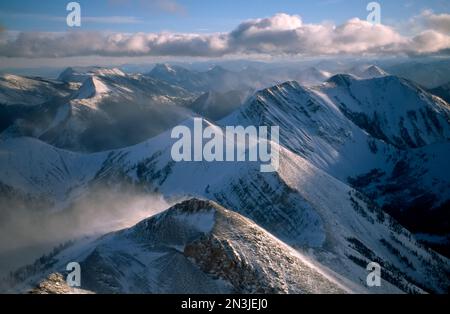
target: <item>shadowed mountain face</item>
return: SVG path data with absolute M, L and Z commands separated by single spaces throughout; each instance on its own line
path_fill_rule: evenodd
M 201 95 L 190 104 L 186 106 L 201 116 L 213 121 L 217 121 L 225 117 L 234 111 L 242 105 L 247 99 L 251 95 L 251 91 L 240 91 L 236 90 L 223 93 L 215 92 L 208 92 Z
M 294 81 L 277 84 L 248 95 L 245 90 L 253 84 L 237 84 L 234 72 L 217 67 L 205 72 L 197 72 L 169 65 L 159 65 L 148 75 L 125 74 L 117 69 L 68 69 L 59 78 L 70 83 L 54 83 L 71 88 L 67 96 L 61 91 L 62 100 L 33 105 L 37 113 L 45 112 L 46 118 L 38 121 L 31 114 L 16 120 L 0 134 L 0 210 L 2 231 L 17 223 L 15 230 L 30 231 L 21 238 L 35 237 L 48 246 L 44 236 L 33 235 L 34 228 L 24 228 L 18 213 L 39 212 L 34 223 L 45 225 L 40 215 L 52 221 L 56 215 L 82 221 L 96 221 L 99 215 L 79 208 L 102 208 L 101 221 L 91 232 L 71 230 L 74 240 L 9 276 L 4 290 L 23 291 L 36 286 L 51 274 L 56 274 L 40 285 L 50 289 L 69 261 L 78 260 L 84 270 L 83 290 L 94 292 L 130 292 L 205 293 L 209 292 L 264 293 L 426 292 L 445 293 L 449 288 L 450 261 L 422 244 L 432 245 L 443 253 L 448 248 L 450 184 L 450 107 L 445 101 L 410 81 L 390 75 L 375 66 L 357 67 L 359 73 L 330 76 L 328 72 L 310 68 L 304 72 L 321 84 L 306 86 Z M 270 143 L 280 150 L 280 166 L 276 172 L 261 173 L 259 161 L 231 162 L 175 162 L 171 155 L 172 144 L 171 127 L 180 124 L 194 132 L 194 116 L 205 117 L 204 126 L 280 126 L 280 143 Z M 157 215 L 148 218 L 124 230 L 104 227 L 123 218 L 117 211 L 108 212 L 111 203 L 122 206 L 117 200 L 107 203 L 97 189 L 109 190 L 115 195 L 155 195 L 174 205 Z M 372 288 L 365 286 L 369 262 L 379 262 L 383 270 L 382 287 Z M 52 243 L 68 239 L 49 232 Z M 123 211 L 137 217 L 134 203 Z M 259 70 L 246 68 L 238 73 L 256 74 Z M 225 87 L 222 91 L 214 88 L 214 84 Z
M 449 142 L 450 110 L 449 105 L 408 81 L 390 76 L 366 80 L 362 80 L 348 75 L 335 75 L 327 83 L 316 87 L 306 88 L 294 82 L 285 83 L 259 92 L 244 106 L 225 120 L 224 124 L 235 123 L 245 125 L 281 125 L 280 140 L 282 145 L 307 159 L 317 166 L 341 181 L 346 182 L 367 195 L 414 232 L 437 233 L 444 235 L 450 233 L 448 204 L 450 188 L 448 177 L 450 170 L 446 159 L 450 151 Z
M 191 111 L 185 108 L 185 104 L 191 103 L 194 98 L 193 94 L 181 88 L 140 75 L 127 75 L 117 69 L 94 68 L 89 71 L 79 73 L 70 67 L 59 76 L 69 83 L 58 83 L 62 86 L 78 84 L 78 89 L 65 98 L 42 104 L 37 108 L 23 109 L 15 114 L 16 107 L 9 106 L 4 109 L 16 116 L 7 119 L 10 123 L 5 125 L 7 136 L 33 136 L 58 147 L 78 151 L 87 151 L 92 152 L 133 145 L 158 134 L 192 115 Z M 54 97 L 48 94 L 47 98 Z
M 36 77 L 24 77 L 16 75 L 4 74 L 0 76 L 0 131 L 2 132 L 13 125 L 16 122 L 25 125 L 27 120 L 32 119 L 38 123 L 42 120 L 48 119 L 60 104 L 64 102 L 80 87 L 76 84 L 59 82 Z

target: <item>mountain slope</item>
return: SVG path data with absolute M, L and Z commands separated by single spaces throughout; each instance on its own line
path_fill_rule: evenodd
M 435 88 L 447 83 L 449 80 L 448 74 L 450 71 L 450 61 L 446 58 L 433 58 L 430 60 L 414 60 L 392 65 L 387 67 L 387 71 L 392 74 L 410 80 L 427 88 Z
M 109 234 L 83 244 L 76 243 L 55 255 L 39 261 L 33 266 L 34 278 L 18 289 L 32 285 L 45 273 L 64 270 L 64 265 L 73 260 L 79 261 L 83 273 L 82 288 L 97 293 L 299 293 L 345 293 L 344 288 L 332 280 L 291 248 L 278 240 L 249 220 L 212 202 L 193 199 L 174 206 L 163 213 L 143 221 L 128 229 Z M 15 274 L 15 277 L 25 276 L 25 268 Z M 46 267 L 46 259 L 51 260 L 54 266 Z
M 385 71 L 379 67 L 375 65 L 360 65 L 354 67 L 347 72 L 358 77 L 359 78 L 363 79 L 378 78 L 390 75 Z
M 168 83 L 173 84 L 192 91 L 201 92 L 209 91 L 211 82 L 208 81 L 207 75 L 203 72 L 191 71 L 179 66 L 174 65 L 162 64 L 157 64 L 148 74 L 148 76 Z
M 433 96 L 411 82 L 392 76 L 377 78 L 370 80 L 359 80 L 347 75 L 337 75 L 330 79 L 328 84 L 322 90 L 339 105 L 341 110 L 355 123 L 370 134 L 375 137 L 400 148 L 415 148 L 438 142 L 448 141 L 450 137 L 450 109 L 448 104 Z
M 251 91 L 242 91 L 236 90 L 224 93 L 214 92 L 210 91 L 201 95 L 193 102 L 186 106 L 201 116 L 211 120 L 216 121 L 221 119 L 228 115 L 242 105 L 249 96 Z
M 402 207 L 414 195 L 421 196 L 433 192 L 437 200 L 427 207 L 422 215 L 432 214 L 431 207 L 445 200 L 449 192 L 449 167 L 446 159 L 449 150 L 447 104 L 412 84 L 399 78 L 386 77 L 364 80 L 339 74 L 320 86 L 306 88 L 292 81 L 257 92 L 247 103 L 216 124 L 206 121 L 204 126 L 210 126 L 218 130 L 226 125 L 280 125 L 280 144 L 270 143 L 280 150 L 280 168 L 274 173 L 260 173 L 261 162 L 173 162 L 171 148 L 174 143 L 169 130 L 149 140 L 133 146 L 94 154 L 76 154 L 52 147 L 34 139 L 16 138 L 0 142 L 0 160 L 4 171 L 0 172 L 0 187 L 6 191 L 47 200 L 47 210 L 64 211 L 68 202 L 75 202 L 95 185 L 102 185 L 119 192 L 123 183 L 134 185 L 147 192 L 158 193 L 172 202 L 192 197 L 212 200 L 251 220 L 300 253 L 313 264 L 354 292 L 446 292 L 449 288 L 450 263 L 447 259 L 421 245 L 414 236 L 381 210 L 381 205 L 394 204 L 397 200 Z M 381 265 L 384 273 L 382 287 L 370 288 L 365 285 L 367 263 L 375 261 Z M 383 137 L 377 131 L 377 123 L 367 118 L 366 125 L 354 117 L 355 113 L 367 116 L 380 112 L 389 111 L 389 119 L 382 119 Z M 99 75 L 99 80 L 108 87 L 79 100 L 88 102 L 97 97 L 108 97 L 116 87 Z M 420 137 L 424 143 L 409 143 L 399 121 L 410 130 L 418 127 L 416 141 Z M 407 115 L 409 111 L 431 110 L 433 114 L 415 120 Z M 188 119 L 182 123 L 193 133 L 195 121 Z M 101 106 L 83 106 L 94 111 L 102 111 Z M 123 250 L 119 244 L 104 254 Z M 135 248 L 135 244 L 126 241 L 124 248 Z M 123 283 L 113 283 L 114 287 L 126 289 Z M 391 105 L 401 100 L 405 101 L 400 107 Z M 435 129 L 428 130 L 426 124 L 433 123 Z M 212 287 L 221 288 L 208 281 Z
M 185 90 L 151 78 L 140 75 L 127 75 L 116 69 L 95 68 L 85 75 L 81 86 L 70 98 L 59 102 L 55 101 L 47 104 L 38 111 L 46 113 L 45 119 L 40 115 L 36 117 L 32 117 L 25 123 L 16 123 L 9 126 L 2 135 L 5 139 L 12 136 L 32 136 L 59 147 L 77 151 L 98 151 L 127 146 L 140 142 L 161 132 L 174 125 L 192 114 L 190 110 L 185 109 L 184 105 L 193 101 L 193 95 Z M 85 74 L 80 74 L 71 69 L 70 74 L 83 76 Z M 68 75 L 65 70 L 64 77 Z
M 276 125 L 280 126 L 280 141 L 282 145 L 343 182 L 347 182 L 370 197 L 413 231 L 431 233 L 434 225 L 434 232 L 444 235 L 450 232 L 448 210 L 448 201 L 450 197 L 450 166 L 445 161 L 450 151 L 450 143 L 447 139 L 450 125 L 448 121 L 448 105 L 435 97 L 401 79 L 388 77 L 365 80 L 360 80 L 347 75 L 338 75 L 330 79 L 329 83 L 310 88 L 302 86 L 295 82 L 287 82 L 258 92 L 238 110 L 220 122 L 224 125 Z M 421 139 L 422 147 L 408 148 L 405 140 L 411 132 Z M 418 131 L 408 131 L 407 127 Z M 418 145 L 410 140 L 411 145 Z M 394 102 L 399 104 L 393 107 Z
M 7 74 L 0 75 L 0 133 L 16 124 L 21 126 L 27 133 L 32 126 L 31 121 L 36 121 L 36 125 L 42 124 L 49 120 L 56 110 L 58 104 L 66 102 L 77 89 L 77 84 L 67 83 L 63 83 L 58 81 L 48 80 L 36 77 L 29 77 Z
M 312 165 L 309 161 L 281 148 L 280 154 L 281 158 L 279 171 L 275 173 L 259 173 L 259 162 L 222 163 L 188 162 L 174 163 L 170 156 L 171 145 L 174 141 L 167 132 L 151 140 L 133 147 L 102 154 L 95 154 L 96 158 L 105 158 L 95 173 L 95 178 L 87 181 L 106 184 L 113 187 L 126 178 L 150 191 L 156 191 L 169 199 L 177 199 L 192 196 L 214 200 L 250 219 L 284 242 L 302 252 L 324 269 L 330 269 L 336 278 L 346 278 L 353 291 L 368 292 L 422 291 L 437 292 L 447 291 L 449 282 L 446 278 L 450 265 L 448 260 L 426 249 L 415 240 L 413 236 L 382 211 L 366 197 Z M 363 284 L 367 275 L 365 267 L 371 260 L 381 264 L 386 274 L 381 288 L 369 289 Z M 82 187 L 71 192 L 77 194 L 83 191 Z M 45 160 L 41 160 L 41 168 L 46 169 Z M 188 127 L 193 128 L 193 124 L 187 123 Z M 187 178 L 196 178 L 194 182 Z M 74 187 L 80 182 L 73 182 Z
M 69 96 L 73 91 L 73 86 L 69 84 L 40 78 L 27 77 L 9 74 L 2 74 L 0 77 L 0 105 L 14 105 L 33 106 L 40 105 L 53 99 L 54 98 L 63 98 Z
M 99 75 L 112 75 L 123 76 L 126 74 L 117 68 L 113 68 L 91 67 L 67 67 L 58 77 L 58 81 L 64 82 L 83 83 L 88 78 L 92 76 Z

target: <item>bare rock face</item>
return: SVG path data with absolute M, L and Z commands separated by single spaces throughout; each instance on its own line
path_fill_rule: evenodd
M 188 203 L 202 202 L 204 206 L 215 209 L 215 224 L 211 232 L 185 246 L 184 254 L 195 261 L 203 271 L 230 282 L 235 293 L 345 293 L 345 290 L 309 265 L 303 261 L 301 257 L 288 246 L 275 238 L 251 221 L 236 213 L 225 209 L 215 203 L 192 200 Z
M 46 279 L 39 283 L 37 287 L 28 292 L 31 294 L 92 294 L 93 292 L 81 289 L 70 287 L 66 282 L 63 276 L 59 273 L 51 273 Z

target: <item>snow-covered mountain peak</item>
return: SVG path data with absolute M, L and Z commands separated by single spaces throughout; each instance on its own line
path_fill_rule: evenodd
M 192 237 L 201 233 L 207 233 L 211 232 L 215 224 L 215 213 L 218 207 L 214 202 L 195 199 L 190 199 L 174 206 L 167 211 L 145 220 L 136 225 L 132 230 L 131 235 L 140 240 L 144 239 L 153 238 L 157 235 L 161 237 L 158 241 L 161 243 L 169 243 L 173 241 L 182 242 L 190 241 Z M 184 239 L 173 239 L 170 234 L 173 234 L 175 229 Z
M 388 73 L 379 67 L 375 65 L 370 65 L 364 72 L 364 77 L 368 78 L 372 78 L 385 76 L 389 75 Z
M 151 217 L 127 229 L 111 233 L 99 238 L 78 241 L 50 257 L 53 263 L 46 263 L 46 258 L 39 259 L 32 267 L 25 267 L 14 274 L 12 278 L 23 276 L 28 277 L 26 281 L 13 286 L 15 291 L 23 291 L 30 286 L 34 286 L 49 274 L 63 272 L 67 261 L 78 260 L 83 270 L 82 289 L 99 293 L 256 293 L 346 293 L 352 290 L 337 281 L 318 265 L 314 265 L 304 256 L 266 231 L 250 220 L 213 202 L 192 199 L 181 203 L 156 216 Z M 26 273 L 32 269 L 35 273 Z
M 321 92 L 325 93 L 340 109 L 344 114 L 360 127 L 375 137 L 398 147 L 419 147 L 436 142 L 442 142 L 450 140 L 450 110 L 446 103 L 433 96 L 417 85 L 405 79 L 390 75 L 369 79 L 358 79 L 348 74 L 339 74 L 331 78 L 328 83 L 320 87 Z
M 46 173 L 60 173 L 65 169 L 76 169 L 80 162 L 96 166 L 90 170 L 98 184 L 124 178 L 150 190 L 160 192 L 169 199 L 181 196 L 213 199 L 234 212 L 221 210 L 204 201 L 191 201 L 167 211 L 125 231 L 109 235 L 77 251 L 76 257 L 83 256 L 84 271 L 102 268 L 117 269 L 107 280 L 94 271 L 90 272 L 92 286 L 81 287 L 93 291 L 147 292 L 169 287 L 156 280 L 154 285 L 126 286 L 136 274 L 151 274 L 144 281 L 149 282 L 171 267 L 165 258 L 174 257 L 184 266 L 186 255 L 208 274 L 216 274 L 235 285 L 233 278 L 247 278 L 241 268 L 223 269 L 224 259 L 230 261 L 242 260 L 253 269 L 262 269 L 253 274 L 265 287 L 268 279 L 261 279 L 259 273 L 270 273 L 265 265 L 280 265 L 287 253 L 300 257 L 286 276 L 300 267 L 305 270 L 304 275 L 319 279 L 310 281 L 315 287 L 319 281 L 320 290 L 312 290 L 311 286 L 283 285 L 289 291 L 325 291 L 331 287 L 334 292 L 337 287 L 304 266 L 306 259 L 299 254 L 304 246 L 321 270 L 330 269 L 352 282 L 357 291 L 368 291 L 360 283 L 367 275 L 365 267 L 369 261 L 377 261 L 387 267 L 388 282 L 383 282 L 383 291 L 422 291 L 414 282 L 424 283 L 426 291 L 441 291 L 447 287 L 442 280 L 442 271 L 447 271 L 447 260 L 440 257 L 435 258 L 415 241 L 411 235 L 363 195 L 318 168 L 306 159 L 280 147 L 280 170 L 276 173 L 260 173 L 256 163 L 196 162 L 174 163 L 169 154 L 172 141 L 169 131 L 143 143 L 123 149 L 103 153 L 74 156 L 69 158 L 56 149 L 54 158 L 36 156 L 34 162 L 41 165 L 42 173 L 36 175 L 32 165 L 25 170 L 33 173 L 33 185 L 46 179 Z M 78 192 L 92 179 L 76 172 L 67 179 Z M 48 271 L 57 271 L 71 256 L 63 253 L 61 263 Z M 191 269 L 181 265 L 184 274 L 192 276 Z M 291 99 L 299 99 L 294 108 L 303 102 L 300 93 Z M 21 169 L 20 161 L 13 165 L 11 160 L 6 165 Z M 296 277 L 291 281 L 301 285 L 306 281 Z M 68 195 L 72 188 L 68 185 L 66 192 L 60 191 L 59 195 Z M 326 118 L 328 113 L 321 112 L 318 117 Z M 192 130 L 192 120 L 184 122 Z M 302 118 L 296 115 L 289 123 Z M 292 251 L 288 246 L 297 248 L 299 252 Z M 99 288 L 99 282 L 108 284 Z M 21 172 L 24 179 L 30 176 Z M 124 261 L 122 256 L 132 256 Z M 195 177 L 195 181 L 183 179 Z M 217 285 L 209 291 L 217 291 Z M 282 128 L 293 127 L 290 123 Z
M 329 83 L 333 84 L 337 86 L 341 86 L 345 87 L 350 85 L 353 81 L 357 80 L 359 79 L 355 76 L 351 74 L 336 74 L 327 80 L 327 83 Z
M 96 75 L 101 76 L 124 76 L 126 75 L 124 72 L 117 68 L 99 68 L 99 69 L 94 71 L 93 73 Z
M 117 68 L 92 67 L 68 67 L 58 76 L 58 80 L 64 82 L 70 82 L 83 83 L 87 79 L 92 76 L 123 76 L 127 75 L 124 72 Z
M 312 88 L 301 85 L 296 81 L 288 81 L 259 91 L 249 98 L 245 104 L 229 117 L 225 118 L 225 121 L 232 120 L 235 115 L 239 121 L 240 117 L 256 123 L 260 123 L 264 125 L 279 125 L 282 129 L 289 130 L 292 129 L 283 123 L 290 123 L 288 120 L 292 120 L 303 119 L 301 123 L 311 124 L 314 120 L 310 117 L 320 111 L 320 108 L 324 106 L 319 101 Z M 300 124 L 300 121 L 295 122 Z
M 364 65 L 359 65 L 354 67 L 349 70 L 349 74 L 350 73 L 360 78 L 365 79 L 381 77 L 389 75 L 388 73 L 378 66 L 377 65 L 369 64 L 362 64 Z
M 295 81 L 288 81 L 258 91 L 241 106 L 232 107 L 240 101 L 239 91 L 219 92 L 216 87 L 244 87 L 236 78 L 244 74 L 220 69 L 199 72 L 167 65 L 157 65 L 153 71 L 161 71 L 160 77 L 126 74 L 116 69 L 67 69 L 66 76 L 86 76 L 79 91 L 48 105 L 37 106 L 36 111 L 49 108 L 48 115 L 31 138 L 6 136 L 0 142 L 0 191 L 14 202 L 24 203 L 24 208 L 38 209 L 47 215 L 63 215 L 91 196 L 97 197 L 97 186 L 121 193 L 129 188 L 143 194 L 154 194 L 170 203 L 183 201 L 162 213 L 151 208 L 147 212 L 160 213 L 129 227 L 148 213 L 126 225 L 127 229 L 76 241 L 75 245 L 61 248 L 16 273 L 18 281 L 36 282 L 50 273 L 63 271 L 67 261 L 78 260 L 82 266 L 85 289 L 96 292 L 168 292 L 172 293 L 251 292 L 444 292 L 448 290 L 449 261 L 421 245 L 410 232 L 394 221 L 389 206 L 416 216 L 414 204 L 426 204 L 420 218 L 431 216 L 437 221 L 443 209 L 433 210 L 449 199 L 449 167 L 446 161 L 450 145 L 450 109 L 447 103 L 411 82 L 391 75 L 369 78 L 348 74 L 337 74 L 321 85 L 304 85 Z M 271 150 L 279 151 L 279 165 L 273 173 L 260 172 L 262 161 L 175 161 L 171 149 L 177 140 L 170 135 L 173 125 L 184 125 L 195 135 L 197 115 L 216 114 L 219 103 L 236 109 L 221 120 L 205 119 L 203 125 L 219 130 L 227 126 L 279 126 L 279 143 L 270 142 Z M 365 285 L 367 264 L 374 261 L 383 266 L 383 287 L 371 289 Z M 322 81 L 329 75 L 312 68 L 304 71 Z M 32 79 L 41 91 L 41 84 L 69 84 Z M 381 68 L 368 67 L 370 74 L 381 74 Z M 299 69 L 293 69 L 288 79 L 296 79 Z M 27 97 L 36 96 L 35 88 L 29 88 Z M 233 147 L 247 149 L 241 140 Z M 57 146 L 79 151 L 73 153 Z M 16 207 L 5 205 L 5 211 Z M 10 97 L 12 89 L 5 89 Z
M 0 74 L 0 105 L 10 105 L 33 106 L 42 104 L 53 99 L 60 99 L 68 96 L 73 92 L 72 87 L 68 84 L 64 84 L 58 81 L 49 80 L 38 77 L 28 77 L 11 74 Z
M 88 78 L 87 78 L 82 85 L 79 90 L 75 98 L 78 99 L 87 99 L 96 97 L 100 97 L 104 94 L 106 94 L 111 91 L 106 84 L 102 82 L 100 78 L 96 76 L 92 76 Z
M 81 83 L 87 78 L 83 76 L 82 78 L 76 76 L 79 71 L 72 67 L 68 67 L 61 72 L 58 77 L 58 80 L 64 82 L 76 82 Z
M 151 70 L 150 75 L 153 76 L 160 78 L 166 77 L 176 77 L 180 72 L 183 73 L 188 72 L 188 70 L 181 67 L 175 66 L 170 65 L 166 63 L 162 63 L 160 64 L 156 64 L 154 68 Z

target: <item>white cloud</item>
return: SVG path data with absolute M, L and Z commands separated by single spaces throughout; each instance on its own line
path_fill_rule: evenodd
M 426 10 L 422 12 L 422 14 L 418 18 L 422 20 L 425 29 L 431 29 L 437 31 L 441 33 L 450 35 L 450 14 L 435 14 L 430 10 Z
M 183 56 L 216 57 L 239 54 L 243 55 L 254 54 L 274 56 L 291 55 L 303 55 L 307 56 L 351 54 L 360 55 L 400 54 L 427 54 L 450 50 L 450 39 L 448 27 L 449 15 L 436 15 L 429 11 L 424 11 L 420 17 L 424 26 L 413 36 L 403 36 L 392 27 L 385 25 L 372 25 L 366 21 L 355 18 L 351 19 L 340 25 L 334 25 L 329 23 L 315 24 L 305 24 L 298 15 L 278 14 L 268 18 L 248 20 L 243 22 L 232 31 L 228 33 L 202 34 L 178 33 L 138 33 L 132 34 L 122 33 L 74 32 L 60 33 L 21 33 L 8 40 L 0 40 L 0 56 L 37 58 L 42 57 L 61 57 L 97 55 L 102 56 Z

